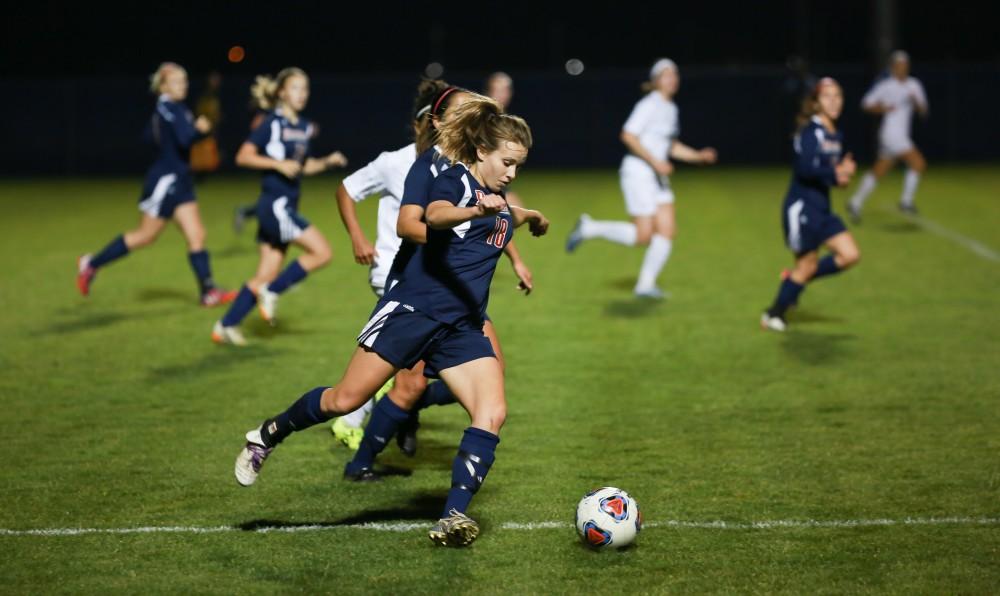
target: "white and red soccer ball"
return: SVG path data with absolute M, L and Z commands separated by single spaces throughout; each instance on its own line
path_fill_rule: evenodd
M 584 543 L 594 548 L 621 548 L 633 543 L 642 526 L 642 516 L 637 503 L 626 491 L 613 487 L 603 487 L 590 492 L 579 501 L 576 514 L 576 528 Z

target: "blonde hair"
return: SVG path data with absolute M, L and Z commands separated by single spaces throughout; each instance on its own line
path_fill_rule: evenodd
M 169 71 L 176 70 L 182 73 L 187 74 L 186 70 L 178 64 L 173 62 L 168 61 L 160 64 L 154 73 L 150 77 L 150 91 L 154 94 L 159 94 L 161 86 L 162 86 Z
M 471 164 L 478 160 L 477 150 L 481 149 L 489 153 L 498 149 L 502 141 L 509 141 L 518 143 L 529 150 L 533 142 L 530 129 L 526 122 L 520 117 L 504 113 L 499 103 L 485 96 L 474 94 L 472 98 L 456 108 L 449 120 L 440 126 L 438 143 L 444 155 L 455 161 Z
M 256 77 L 255 82 L 251 88 L 251 93 L 252 101 L 256 107 L 265 110 L 270 110 L 275 108 L 279 101 L 279 93 L 283 88 L 288 79 L 297 76 L 303 77 L 308 80 L 308 76 L 302 69 L 295 67 L 289 67 L 282 70 L 273 78 L 267 75 L 260 75 Z

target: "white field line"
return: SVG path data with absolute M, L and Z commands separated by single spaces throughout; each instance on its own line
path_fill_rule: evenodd
M 907 220 L 912 222 L 929 232 L 949 240 L 965 248 L 975 254 L 987 260 L 996 262 L 1000 262 L 1000 252 L 999 252 L 977 240 L 954 231 L 936 222 L 917 215 L 903 215 Z M 889 209 L 883 210 L 889 212 Z
M 123 528 L 72 528 L 12 529 L 0 528 L 0 536 L 72 536 L 96 534 L 139 534 L 172 533 L 206 534 L 236 532 L 275 533 L 291 533 L 342 530 L 358 530 L 401 533 L 426 530 L 430 525 L 429 521 L 421 522 L 369 523 L 346 525 L 310 525 L 266 526 L 250 529 L 244 529 L 238 526 L 154 526 Z M 730 521 L 696 521 L 670 520 L 644 523 L 643 528 L 729 530 L 760 530 L 783 529 L 840 528 L 902 526 L 1000 526 L 1000 518 L 988 517 L 961 517 L 909 518 L 895 519 L 815 520 L 762 520 L 746 522 Z M 571 529 L 573 524 L 569 522 L 546 521 L 529 523 L 505 522 L 499 526 L 503 530 L 526 531 L 556 529 Z

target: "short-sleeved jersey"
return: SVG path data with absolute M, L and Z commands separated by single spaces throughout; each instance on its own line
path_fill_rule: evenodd
M 154 167 L 159 171 L 189 171 L 190 151 L 191 145 L 202 135 L 194 128 L 192 112 L 182 103 L 172 101 L 165 95 L 161 95 L 158 99 L 147 133 L 159 150 Z
M 869 108 L 880 105 L 891 109 L 883 115 L 880 131 L 880 137 L 883 141 L 909 138 L 912 115 L 916 105 L 928 107 L 928 101 L 922 85 L 915 77 L 908 77 L 903 81 L 891 76 L 876 83 L 866 94 L 862 100 L 862 107 Z
M 441 154 L 439 148 L 434 146 L 421 153 L 413 163 L 406 175 L 401 205 L 417 205 L 426 210 L 434 182 L 440 173 L 448 169 L 451 165 L 450 161 Z M 389 274 L 390 279 L 399 280 L 403 275 L 409 261 L 415 253 L 418 245 L 406 240 L 402 240 Z M 393 229 L 395 233 L 395 221 Z
M 276 160 L 293 160 L 304 163 L 309 154 L 310 141 L 314 134 L 315 129 L 311 122 L 300 116 L 294 124 L 277 109 L 267 115 L 258 127 L 251 132 L 248 141 L 257 147 L 259 153 Z M 274 170 L 263 172 L 262 181 L 263 194 L 272 197 L 288 197 L 290 202 L 297 202 L 300 190 L 300 177 L 289 178 Z
M 377 260 L 391 263 L 400 247 L 400 239 L 395 231 L 406 178 L 416 158 L 416 149 L 414 143 L 395 151 L 381 153 L 376 159 L 347 177 L 343 181 L 344 187 L 353 200 L 360 201 L 376 194 L 380 195 L 378 214 L 376 244 Z
M 843 152 L 843 138 L 841 133 L 828 131 L 818 117 L 814 116 L 794 137 L 793 144 L 795 155 L 793 167 L 793 174 L 788 192 L 788 198 L 804 199 L 821 208 L 829 210 L 829 189 L 836 184 L 835 166 L 840 163 Z
M 443 230 L 428 228 L 427 244 L 419 246 L 407 264 L 400 281 L 384 296 L 383 301 L 392 300 L 408 305 L 441 322 L 452 325 L 469 324 L 481 329 L 485 316 L 490 286 L 499 256 L 513 235 L 513 221 L 508 208 L 493 216 L 476 218 L 455 227 Z M 484 195 L 495 194 L 479 184 L 465 166 L 459 163 L 441 173 L 435 178 L 429 196 L 428 204 L 443 200 L 460 207 L 474 207 Z
M 679 135 L 678 112 L 677 105 L 657 91 L 651 91 L 636 104 L 624 125 L 623 130 L 638 137 L 641 145 L 655 158 L 663 160 L 668 158 L 672 141 Z M 629 154 L 623 159 L 622 168 L 650 166 L 638 156 Z

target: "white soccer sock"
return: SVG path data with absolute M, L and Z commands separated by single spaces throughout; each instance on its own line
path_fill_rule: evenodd
M 627 222 L 611 221 L 589 220 L 584 220 L 581 226 L 580 232 L 584 239 L 601 238 L 609 241 L 629 246 L 634 246 L 636 241 L 636 229 L 634 224 Z
M 901 197 L 901 204 L 907 206 L 912 206 L 914 203 L 914 196 L 919 184 L 920 174 L 912 169 L 908 169 L 904 177 L 904 185 Z
M 877 186 L 877 180 L 872 172 L 868 172 L 862 179 L 860 186 L 850 200 L 850 205 L 857 210 L 861 209 L 864 203 L 870 194 Z
M 672 244 L 671 240 L 661 235 L 653 235 L 644 257 L 636 287 L 636 291 L 646 290 L 655 287 L 657 278 L 669 258 L 671 252 Z
M 356 428 L 360 428 L 364 425 L 365 418 L 372 410 L 375 403 L 375 399 L 369 399 L 365 404 L 353 411 L 343 416 L 344 422 L 349 426 Z

